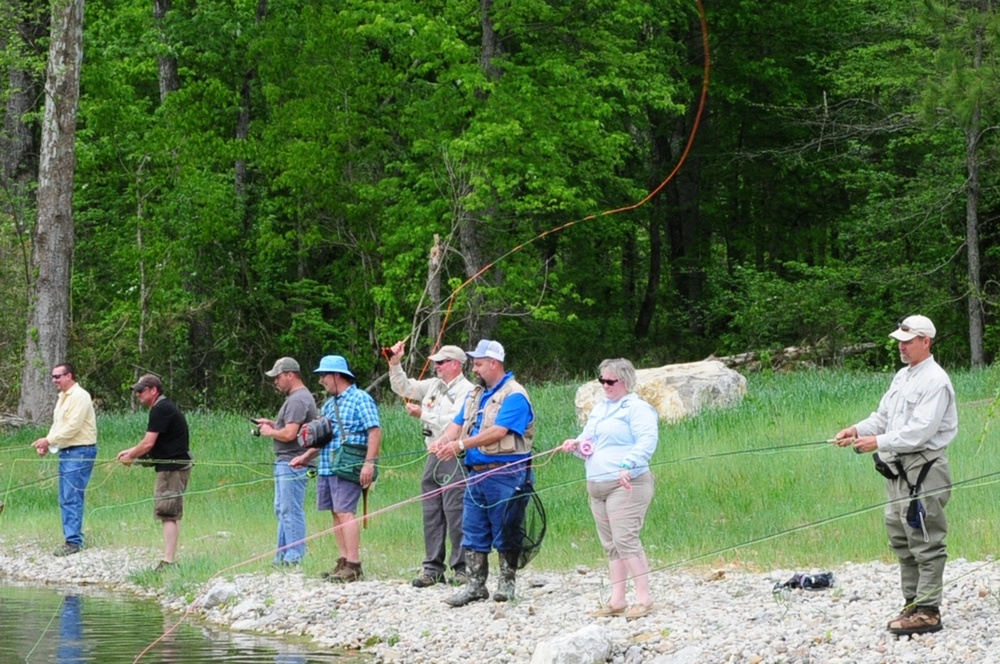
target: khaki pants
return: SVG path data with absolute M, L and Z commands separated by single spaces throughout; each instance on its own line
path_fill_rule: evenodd
M 944 509 L 950 498 L 951 476 L 947 456 L 942 452 L 916 453 L 900 457 L 910 482 L 915 482 L 924 464 L 930 459 L 937 456 L 920 489 L 920 499 L 926 511 L 925 522 L 927 541 L 922 530 L 907 524 L 907 511 L 910 501 L 909 488 L 902 477 L 885 481 L 889 502 L 885 510 L 885 523 L 890 545 L 900 562 L 901 587 L 905 601 L 915 601 L 917 605 L 939 607 L 942 598 L 944 569 L 947 556 L 945 540 L 948 525 Z
M 648 471 L 631 480 L 632 488 L 628 490 L 621 487 L 618 480 L 599 482 L 588 481 L 587 486 L 591 510 L 595 520 L 600 541 L 609 560 L 629 559 L 644 555 L 644 551 L 639 535 L 643 525 L 645 516 L 654 494 L 654 484 L 652 472 Z

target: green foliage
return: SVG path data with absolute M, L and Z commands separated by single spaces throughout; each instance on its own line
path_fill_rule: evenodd
M 484 67 L 483 16 L 461 4 L 409 0 L 269 3 L 261 16 L 257 3 L 179 0 L 159 24 L 146 1 L 89 2 L 78 133 L 71 353 L 93 391 L 109 404 L 126 406 L 128 386 L 140 370 L 166 375 L 174 396 L 192 404 L 249 409 L 272 403 L 275 396 L 260 374 L 278 355 L 291 354 L 307 366 L 326 353 L 343 353 L 366 380 L 380 375 L 377 346 L 411 334 L 422 349 L 431 345 L 429 321 L 455 296 L 444 339 L 464 344 L 487 332 L 501 338 L 523 374 L 541 379 L 587 374 L 604 357 L 626 355 L 649 365 L 807 343 L 847 344 L 883 338 L 892 321 L 915 310 L 931 315 L 943 333 L 938 353 L 951 362 L 968 358 L 964 124 L 978 105 L 985 126 L 995 126 L 997 15 L 952 2 L 803 1 L 794 8 L 756 0 L 707 7 L 711 62 L 709 103 L 685 165 L 656 198 L 638 209 L 603 215 L 641 200 L 669 174 L 691 136 L 704 73 L 700 21 L 691 3 L 600 0 L 572 7 L 539 0 L 515 0 L 490 5 L 496 52 Z M 18 260 L 28 249 L 7 218 L 0 219 L 1 375 L 17 377 L 26 303 Z M 982 133 L 981 238 L 984 276 L 1000 266 L 995 135 Z M 39 58 L 19 44 L 0 53 L 0 82 L 16 65 L 41 72 Z M 996 353 L 995 281 L 984 280 L 987 354 Z M 428 256 L 436 235 L 443 245 L 439 293 L 426 293 Z M 179 88 L 160 98 L 159 57 L 177 61 Z M 0 407 L 16 402 L 16 378 L 0 379 Z M 977 29 L 987 38 L 979 70 L 969 62 Z M 877 353 L 858 361 L 881 367 L 886 359 Z

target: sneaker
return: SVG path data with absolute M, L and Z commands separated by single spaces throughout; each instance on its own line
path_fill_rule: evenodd
M 362 580 L 363 576 L 362 566 L 360 562 L 354 563 L 345 560 L 343 567 L 337 572 L 328 577 L 328 581 L 335 583 L 348 583 Z
M 67 542 L 55 550 L 52 555 L 59 557 L 65 557 L 80 552 L 82 547 Z
M 424 588 L 432 586 L 439 583 L 445 583 L 445 579 L 443 574 L 432 575 L 425 572 L 420 576 L 412 580 L 411 585 L 418 588 Z
M 910 615 L 898 618 L 889 623 L 887 630 L 896 635 L 910 635 L 936 632 L 942 630 L 943 626 L 938 609 L 933 607 L 916 607 Z
M 160 560 L 154 568 L 154 572 L 162 572 L 167 569 L 174 566 L 176 564 L 173 562 L 164 560 Z

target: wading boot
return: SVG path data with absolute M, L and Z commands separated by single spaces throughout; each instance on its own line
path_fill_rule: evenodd
M 486 553 L 480 553 L 466 549 L 465 557 L 468 581 L 460 592 L 446 599 L 446 603 L 453 607 L 461 607 L 475 601 L 488 599 L 490 595 L 485 586 L 489 571 L 488 562 L 488 557 Z
M 909 616 L 899 618 L 889 623 L 888 628 L 889 632 L 898 636 L 903 635 L 912 635 L 937 632 L 943 628 L 939 610 L 937 607 L 931 607 L 917 606 Z
M 906 598 L 904 606 L 900 613 L 893 620 L 889 621 L 887 628 L 891 629 L 892 623 L 905 619 L 908 619 L 912 614 L 916 612 L 915 599 Z
M 514 599 L 517 564 L 518 556 L 517 552 L 499 552 L 500 572 L 500 577 L 496 591 L 493 595 L 493 599 L 498 602 L 503 602 L 510 601 Z

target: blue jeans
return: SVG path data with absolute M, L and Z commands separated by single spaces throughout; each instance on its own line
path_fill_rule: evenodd
M 96 444 L 62 449 L 59 453 L 59 500 L 65 542 L 81 548 L 84 543 L 82 532 L 85 491 L 90 480 L 97 452 Z
M 274 468 L 275 489 L 274 496 L 274 510 L 278 520 L 277 537 L 277 552 L 273 562 L 299 563 L 305 554 L 306 523 L 304 503 L 308 479 L 306 468 L 294 469 L 290 467 L 287 460 L 278 460 Z
M 512 532 L 520 530 L 524 515 L 524 505 L 512 500 L 518 489 L 529 480 L 529 471 L 522 462 L 507 468 L 480 473 L 474 471 L 470 472 L 464 499 L 462 547 L 481 553 L 489 553 L 493 548 L 500 552 L 519 550 L 521 546 L 520 541 L 510 541 Z
M 60 625 L 56 660 L 58 664 L 72 664 L 84 661 L 84 644 L 82 634 L 83 628 L 81 618 L 81 597 L 76 595 L 68 595 L 63 597 L 63 601 L 60 614 Z

